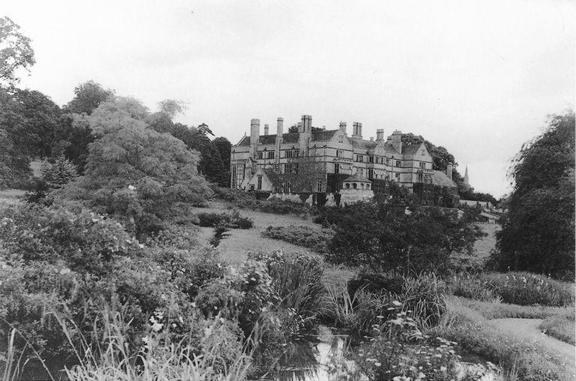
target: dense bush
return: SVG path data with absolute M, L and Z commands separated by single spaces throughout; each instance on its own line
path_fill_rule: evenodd
M 58 206 L 48 208 L 37 205 L 13 207 L 5 210 L 0 226 L 0 348 L 3 352 L 12 328 L 18 329 L 13 346 L 24 360 L 30 355 L 39 356 L 56 369 L 76 364 L 75 354 L 78 350 L 81 356 L 86 352 L 97 354 L 107 333 L 103 314 L 108 312 L 122 316 L 119 324 L 126 324 L 126 330 L 122 332 L 127 351 L 134 354 L 142 348 L 142 338 L 150 333 L 151 327 L 163 332 L 165 348 L 174 343 L 184 346 L 195 355 L 208 356 L 207 349 L 214 356 L 225 359 L 225 363 L 215 360 L 222 371 L 229 366 L 230 354 L 242 348 L 243 333 L 234 329 L 234 319 L 223 323 L 227 328 L 218 328 L 228 344 L 219 347 L 208 338 L 201 340 L 211 319 L 194 306 L 193 301 L 202 289 L 224 277 L 226 269 L 211 250 L 199 251 L 190 247 L 185 236 L 177 240 L 177 234 L 159 236 L 144 246 L 128 234 L 118 222 L 82 209 L 74 211 Z M 258 315 L 246 315 L 247 319 L 258 320 Z M 179 250 L 178 244 L 187 248 Z
M 448 271 L 450 266 L 450 257 L 453 252 L 472 249 L 473 241 L 481 234 L 465 217 L 461 218 L 456 211 L 432 207 L 408 209 L 383 200 L 382 202 L 360 203 L 342 208 L 326 208 L 321 211 L 321 217 L 315 220 L 327 226 L 331 226 L 335 233 L 330 243 L 327 258 L 330 262 L 356 266 L 365 265 L 380 271 L 398 271 L 404 273 L 418 273 L 422 271 Z
M 305 247 L 319 253 L 326 253 L 328 244 L 334 233 L 326 229 L 320 230 L 305 226 L 289 225 L 291 226 L 268 226 L 266 230 L 262 234 L 263 236 L 274 239 L 282 240 L 296 245 Z
M 210 227 L 223 226 L 229 228 L 250 229 L 253 225 L 253 221 L 248 218 L 240 216 L 239 211 L 234 211 L 231 213 L 219 213 L 207 212 L 198 214 L 199 225 L 203 227 Z
M 476 300 L 489 302 L 490 301 L 497 301 L 501 299 L 496 292 L 488 287 L 485 282 L 482 281 L 478 275 L 462 274 L 460 275 L 456 275 L 449 278 L 449 288 L 451 293 L 456 296 L 463 297 Z
M 268 200 L 244 199 L 239 199 L 234 202 L 234 206 L 244 209 L 256 210 L 267 213 L 278 214 L 284 214 L 305 215 L 316 212 L 315 210 L 302 203 L 298 203 L 272 198 L 274 199 Z
M 574 305 L 574 286 L 547 278 L 541 275 L 521 272 L 512 272 L 503 274 L 494 273 L 483 275 L 481 278 L 488 288 L 501 297 L 502 301 L 506 303 L 526 305 L 565 306 Z

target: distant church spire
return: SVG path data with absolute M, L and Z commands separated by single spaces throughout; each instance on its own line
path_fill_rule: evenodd
M 464 180 L 464 184 L 469 185 L 469 179 L 468 168 L 466 165 Z

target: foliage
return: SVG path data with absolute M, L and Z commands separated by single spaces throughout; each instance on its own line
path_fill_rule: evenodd
M 286 254 L 280 251 L 277 251 L 271 254 L 257 253 L 259 254 L 252 254 L 249 258 L 265 263 L 267 273 L 272 277 L 272 287 L 280 299 L 280 306 L 287 310 L 292 311 L 306 321 L 314 319 L 320 311 L 320 301 L 325 291 L 322 281 L 324 267 L 324 263 L 320 258 L 304 254 L 294 253 Z
M 558 316 L 550 317 L 546 319 L 540 324 L 538 328 L 543 332 L 548 335 L 556 338 L 572 345 L 576 345 L 576 332 L 574 312 L 573 310 L 568 314 Z
M 467 274 L 453 275 L 449 280 L 449 287 L 451 294 L 457 296 L 485 302 L 500 301 L 498 294 L 488 287 L 485 283 L 480 280 L 479 276 Z
M 198 157 L 194 152 L 187 149 L 182 142 L 166 134 L 160 134 L 149 128 L 144 121 L 148 111 L 140 103 L 132 99 L 117 97 L 103 103 L 89 116 L 90 127 L 97 138 L 89 147 L 89 155 L 84 177 L 80 178 L 72 187 L 62 192 L 62 197 L 76 197 L 88 201 L 89 205 L 100 211 L 119 216 L 141 237 L 163 228 L 162 220 L 175 213 L 178 202 L 201 203 L 210 192 L 204 180 L 197 172 L 196 168 Z
M 114 91 L 109 89 L 104 89 L 102 85 L 90 79 L 89 81 L 79 84 L 74 90 L 75 97 L 63 108 L 70 113 L 81 114 L 85 114 L 89 115 L 100 106 L 100 104 L 109 100 L 114 96 Z
M 17 187 L 25 182 L 31 176 L 30 163 L 29 158 L 20 151 L 14 144 L 12 140 L 6 131 L 0 128 L 0 189 L 3 189 L 13 187 Z M 0 124 L 1 122 L 1 114 L 0 116 Z
M 12 86 L 18 82 L 18 71 L 22 69 L 29 71 L 31 66 L 35 64 L 34 53 L 31 44 L 31 40 L 20 32 L 20 27 L 8 17 L 0 17 L 0 86 L 5 85 Z
M 281 240 L 301 246 L 309 248 L 318 253 L 326 253 L 328 244 L 333 237 L 333 233 L 326 229 L 320 230 L 305 226 L 289 225 L 291 226 L 268 226 L 265 231 L 262 232 L 262 235 L 269 238 Z
M 49 157 L 51 154 L 54 141 L 54 132 L 59 126 L 61 115 L 61 110 L 50 98 L 38 91 L 13 89 L 10 93 L 4 90 L 0 90 L 0 129 L 5 130 L 15 147 L 23 153 L 30 156 Z
M 423 334 L 418 327 L 416 322 L 408 316 L 405 312 L 401 312 L 401 303 L 390 304 L 390 309 L 396 312 L 394 317 L 386 320 L 382 317 L 380 324 L 376 324 L 373 328 L 378 334 L 367 343 L 360 346 L 356 359 L 362 371 L 371 379 L 386 380 L 449 380 L 455 378 L 455 365 L 459 357 L 455 352 L 455 343 L 439 337 L 429 337 Z
M 237 197 L 234 201 L 234 206 L 243 209 L 257 210 L 262 212 L 274 214 L 284 214 L 305 215 L 311 213 L 313 210 L 305 204 L 292 202 L 287 200 L 282 200 L 275 198 L 268 200 L 257 200 L 253 197 L 244 197 L 246 198 Z
M 499 296 L 503 302 L 521 305 L 567 306 L 574 305 L 574 289 L 573 285 L 567 284 L 547 278 L 543 276 L 529 273 L 517 272 L 502 274 L 494 273 L 483 275 L 481 279 L 487 287 Z
M 488 302 L 469 299 L 462 297 L 449 296 L 449 304 L 458 304 L 476 313 L 484 318 L 489 320 L 493 319 L 512 318 L 535 319 L 545 319 L 552 316 L 563 315 L 570 312 L 572 308 L 568 307 L 529 306 L 522 306 L 514 304 L 509 304 L 498 302 Z
M 211 145 L 217 150 L 222 161 L 223 169 L 224 170 L 220 177 L 220 186 L 225 187 L 230 187 L 230 161 L 232 145 L 228 139 L 224 137 L 217 137 L 211 141 Z
M 547 131 L 532 142 L 525 144 L 514 161 L 511 170 L 511 175 L 514 181 L 514 189 L 509 201 L 509 209 L 503 220 L 503 228 L 497 237 L 499 250 L 493 258 L 496 268 L 500 270 L 527 271 L 550 275 L 559 278 L 574 279 L 574 220 L 575 201 L 574 184 L 575 154 L 575 119 L 574 112 L 568 112 L 564 114 L 551 116 Z
M 427 328 L 437 325 L 446 310 L 445 295 L 447 291 L 445 283 L 432 273 L 427 273 L 414 277 L 408 277 L 405 279 L 400 297 L 403 302 L 405 311 L 418 323 L 420 327 Z
M 246 217 L 242 217 L 238 211 L 236 209 L 231 213 L 222 213 L 206 212 L 197 214 L 199 221 L 199 225 L 203 227 L 216 227 L 221 225 L 227 228 L 231 228 L 248 229 L 252 228 L 253 224 L 252 220 Z
M 213 196 L 217 199 L 222 200 L 236 204 L 243 202 L 256 202 L 256 199 L 253 193 L 246 192 L 241 190 L 228 188 L 219 186 L 211 183 L 210 187 L 213 192 Z
M 452 252 L 464 250 L 471 250 L 473 242 L 480 233 L 477 229 L 464 218 L 459 218 L 455 211 L 433 207 L 408 209 L 394 205 L 390 202 L 374 202 L 370 203 L 359 203 L 341 208 L 326 208 L 322 210 L 320 219 L 332 226 L 335 234 L 329 245 L 328 260 L 334 263 L 342 263 L 350 265 L 366 265 L 382 271 L 396 270 L 404 273 L 426 271 L 447 271 L 449 264 L 449 259 Z

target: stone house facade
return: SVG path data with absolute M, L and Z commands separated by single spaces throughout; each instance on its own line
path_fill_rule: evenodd
M 423 143 L 410 145 L 402 143 L 402 132 L 397 130 L 385 139 L 383 129 L 377 129 L 375 138 L 364 139 L 362 133 L 362 123 L 354 122 L 352 134 L 348 135 L 346 123 L 341 121 L 338 129 L 329 130 L 312 127 L 312 116 L 304 115 L 299 123 L 287 132 L 284 131 L 284 122 L 282 118 L 277 119 L 276 134 L 270 134 L 268 123 L 264 125 L 264 132 L 261 136 L 259 119 L 251 119 L 250 136 L 244 136 L 231 150 L 231 188 L 267 192 L 282 192 L 286 193 L 311 192 L 329 193 L 338 192 L 343 189 L 344 184 L 341 180 L 337 188 L 328 179 L 336 177 L 342 179 L 351 176 L 373 180 L 389 180 L 411 189 L 415 183 L 454 185 L 451 179 L 451 168 L 448 176 L 442 172 L 433 170 L 433 159 Z

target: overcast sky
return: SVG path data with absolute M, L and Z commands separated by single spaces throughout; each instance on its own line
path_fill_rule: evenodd
M 189 108 L 178 120 L 190 124 L 207 123 L 218 136 L 225 136 L 235 144 L 249 128 L 251 118 L 258 118 L 275 132 L 275 118 L 282 116 L 288 126 L 298 121 L 302 114 L 313 115 L 313 125 L 334 130 L 340 121 L 347 121 L 350 135 L 352 121 L 362 121 L 364 137 L 375 136 L 376 128 L 384 128 L 386 136 L 396 129 L 420 135 L 455 154 L 461 174 L 468 165 L 471 182 L 477 191 L 493 193 L 497 198 L 510 190 L 506 173 L 510 160 L 525 142 L 543 131 L 547 115 L 574 107 L 576 83 L 576 14 L 574 1 L 547 0 L 503 1 L 382 1 L 245 0 L 241 1 L 195 0 L 141 0 L 51 1 L 0 0 L 0 15 L 12 18 L 31 39 L 37 62 L 21 86 L 42 91 L 61 106 L 71 100 L 76 84 L 92 79 L 122 95 L 136 96 L 154 111 L 158 102 L 167 98 L 184 100 Z

